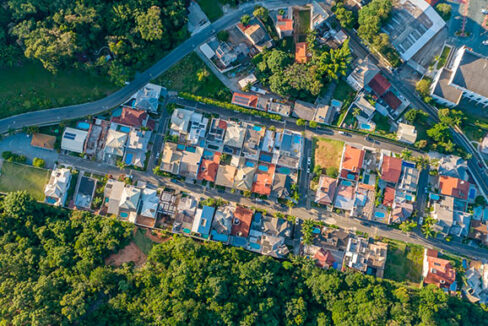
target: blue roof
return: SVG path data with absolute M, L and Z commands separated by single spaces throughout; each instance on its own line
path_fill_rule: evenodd
M 215 210 L 215 208 L 210 206 L 203 206 L 202 210 L 201 219 L 198 228 L 198 233 L 202 235 L 208 235 L 210 232 L 210 230 Z
M 213 240 L 223 242 L 227 242 L 229 238 L 230 237 L 226 234 L 221 234 L 216 231 L 217 230 L 213 230 L 212 229 L 211 234 Z

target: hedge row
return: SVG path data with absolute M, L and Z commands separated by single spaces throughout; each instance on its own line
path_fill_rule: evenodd
M 178 95 L 182 98 L 189 100 L 193 100 L 207 104 L 217 106 L 225 109 L 232 110 L 247 114 L 251 114 L 257 116 L 274 120 L 281 121 L 282 117 L 277 114 L 273 114 L 262 111 L 251 109 L 246 108 L 230 103 L 220 101 L 188 93 L 184 92 L 179 92 Z

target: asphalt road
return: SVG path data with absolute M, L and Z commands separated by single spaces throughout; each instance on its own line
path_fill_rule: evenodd
M 265 4 L 269 9 L 291 5 L 295 5 L 304 4 L 310 2 L 306 0 L 274 0 L 272 1 L 260 1 L 247 3 L 221 17 L 221 18 L 188 39 L 181 44 L 147 70 L 135 76 L 134 80 L 128 85 L 108 96 L 102 99 L 93 102 L 21 114 L 0 120 L 0 134 L 6 133 L 11 129 L 19 129 L 27 126 L 31 126 L 52 124 L 66 120 L 81 118 L 90 115 L 95 115 L 115 107 L 125 102 L 135 93 L 153 79 L 157 77 L 166 71 L 201 44 L 217 32 L 230 26 L 239 20 L 243 14 L 251 14 L 256 4 Z

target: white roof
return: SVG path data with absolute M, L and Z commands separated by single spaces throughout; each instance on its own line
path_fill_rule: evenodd
M 138 91 L 135 95 L 135 102 L 134 104 L 136 108 L 141 109 L 152 112 L 157 112 L 158 107 L 159 103 L 159 99 L 161 92 L 162 86 L 157 85 L 149 83 Z
M 142 196 L 141 200 L 142 202 L 141 215 L 147 217 L 154 218 L 155 220 L 156 216 L 159 203 L 159 199 L 156 190 L 152 189 L 145 188 L 142 192 Z
M 109 129 L 106 140 L 105 151 L 106 153 L 113 154 L 120 156 L 122 156 L 124 152 L 124 147 L 126 143 L 128 135 L 125 133 L 121 132 L 111 129 Z
M 85 143 L 88 133 L 89 132 L 73 128 L 67 127 L 64 132 L 61 143 L 61 149 L 79 153 L 83 153 Z
M 227 129 L 224 141 L 224 144 L 230 146 L 238 148 L 242 147 L 245 136 L 245 134 L 246 128 L 243 127 L 234 122 L 229 122 L 227 126 Z
M 398 140 L 411 144 L 415 142 L 417 138 L 417 132 L 415 128 L 415 126 L 402 123 L 398 124 L 397 136 Z
M 135 211 L 137 208 L 141 194 L 141 190 L 133 186 L 130 185 L 125 187 L 122 193 L 121 200 L 119 206 L 121 208 L 122 208 Z
M 257 80 L 256 76 L 252 73 L 242 79 L 238 82 L 241 89 L 247 86 L 249 83 L 254 84 Z
M 211 59 L 215 54 L 215 53 L 207 43 L 205 43 L 200 46 L 200 49 L 205 56 L 209 59 Z
M 46 186 L 44 192 L 46 197 L 57 199 L 55 205 L 64 205 L 64 199 L 68 186 L 70 180 L 71 174 L 70 170 L 66 168 L 60 168 L 52 170 L 51 176 L 49 182 Z
M 191 118 L 194 111 L 178 108 L 176 108 L 173 113 L 171 117 L 171 129 L 178 132 L 187 132 L 188 130 L 188 126 Z

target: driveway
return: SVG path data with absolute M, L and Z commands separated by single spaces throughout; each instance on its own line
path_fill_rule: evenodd
M 29 163 L 32 163 L 32 161 L 35 157 L 43 159 L 46 163 L 46 168 L 53 168 L 54 164 L 59 158 L 59 153 L 54 150 L 52 151 L 40 148 L 34 147 L 30 145 L 31 140 L 31 136 L 24 133 L 19 133 L 14 135 L 3 138 L 0 142 L 0 153 L 6 151 L 10 151 L 14 153 L 25 155 L 27 158 Z

